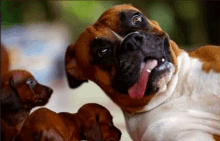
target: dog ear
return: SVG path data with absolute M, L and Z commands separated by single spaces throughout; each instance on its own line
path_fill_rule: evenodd
M 22 107 L 20 98 L 19 97 L 18 93 L 15 87 L 14 88 L 14 84 L 12 78 L 9 79 L 9 80 L 4 83 L 1 84 L 1 106 L 2 112 L 10 112 L 17 111 Z
M 76 56 L 74 48 L 74 45 L 72 44 L 69 46 L 68 47 L 66 51 L 65 58 L 65 67 L 67 79 L 68 83 L 70 88 L 75 88 L 79 87 L 82 83 L 87 82 L 89 81 L 82 78 L 82 74 L 78 68 L 77 62 L 76 60 Z
M 162 31 L 162 30 L 157 22 L 155 21 L 150 20 L 151 25 L 155 28 L 161 31 Z
M 86 136 L 87 140 L 102 141 L 102 133 L 98 123 L 98 116 L 95 117 L 97 118 L 92 117 L 86 120 L 85 119 L 84 128 L 84 135 Z

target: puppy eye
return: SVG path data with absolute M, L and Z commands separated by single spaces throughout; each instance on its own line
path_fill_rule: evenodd
M 28 79 L 26 82 L 26 84 L 31 86 L 35 84 L 33 83 L 35 83 L 33 79 Z
M 133 23 L 135 23 L 135 24 L 139 22 L 142 22 L 142 17 L 138 15 L 135 15 L 133 19 Z
M 101 49 L 99 50 L 98 50 L 97 54 L 99 57 L 103 57 L 108 51 L 108 49 Z

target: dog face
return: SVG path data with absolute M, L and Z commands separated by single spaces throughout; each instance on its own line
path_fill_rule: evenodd
M 121 131 L 113 125 L 113 118 L 109 111 L 107 109 L 100 105 L 92 103 L 89 104 L 87 104 L 81 107 L 77 113 L 77 114 L 80 118 L 82 122 L 84 131 L 84 134 L 87 139 L 87 140 L 114 141 L 119 141 L 121 137 Z
M 120 5 L 111 8 L 103 13 L 96 23 L 85 30 L 79 37 L 75 44 L 68 47 L 66 54 L 66 69 L 69 86 L 73 88 L 77 87 L 87 80 L 91 80 L 98 84 L 108 95 L 112 100 L 122 107 L 128 107 L 128 103 L 135 107 L 141 107 L 147 103 L 157 92 L 165 91 L 168 84 L 175 70 L 176 64 L 176 59 L 171 57 L 175 55 L 170 48 L 175 48 L 175 43 L 169 39 L 167 34 L 161 30 L 157 23 L 148 19 L 137 9 L 129 5 Z
M 35 79 L 29 72 L 22 70 L 14 70 L 16 71 L 11 71 L 4 75 L 4 76 L 1 83 L 1 103 L 2 109 L 6 111 L 7 112 L 15 110 L 19 110 L 21 108 L 30 109 L 36 106 L 40 106 L 45 105 L 48 101 L 53 91 L 51 88 L 42 85 L 38 83 Z

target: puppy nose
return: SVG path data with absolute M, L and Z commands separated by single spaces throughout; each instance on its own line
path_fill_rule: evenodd
M 117 139 L 118 137 L 119 141 L 121 139 L 121 135 L 122 135 L 121 131 L 118 129 Z
M 53 89 L 49 88 L 51 87 L 43 86 L 43 88 L 47 94 L 52 94 L 53 93 Z
M 144 37 L 143 34 L 142 36 L 139 32 L 135 32 L 130 34 L 126 37 L 125 38 L 121 44 L 120 50 L 123 52 L 126 51 L 134 51 L 140 49 L 140 47 L 143 41 Z
M 50 88 L 48 88 L 48 92 L 52 94 L 53 92 L 54 91 Z

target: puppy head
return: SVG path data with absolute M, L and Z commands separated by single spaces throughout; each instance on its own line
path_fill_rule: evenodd
M 38 83 L 32 75 L 28 72 L 24 70 L 13 70 L 15 71 L 11 71 L 4 75 L 4 76 L 1 83 L 1 102 L 2 110 L 5 110 L 6 112 L 19 110 L 20 108 L 30 109 L 36 106 L 40 106 L 45 105 L 48 101 L 53 91 L 53 90 L 48 87 L 42 85 Z
M 84 130 L 84 134 L 88 140 L 111 141 L 119 141 L 121 137 L 121 131 L 113 125 L 113 118 L 109 111 L 107 109 L 100 105 L 92 103 L 89 104 L 87 104 L 81 107 L 77 113 L 77 114 L 80 118 L 82 122 Z
M 178 55 L 178 48 L 174 42 L 170 40 L 168 35 L 162 30 L 156 22 L 148 19 L 137 9 L 129 5 L 119 5 L 111 8 L 103 13 L 96 23 L 86 29 L 79 37 L 75 44 L 68 47 L 66 54 L 66 70 L 69 83 L 77 83 L 76 87 L 88 80 L 92 80 L 102 88 L 114 102 L 118 104 L 122 109 L 130 107 L 130 109 L 139 110 L 149 102 L 155 94 L 166 91 L 173 74 L 177 69 L 176 55 Z

